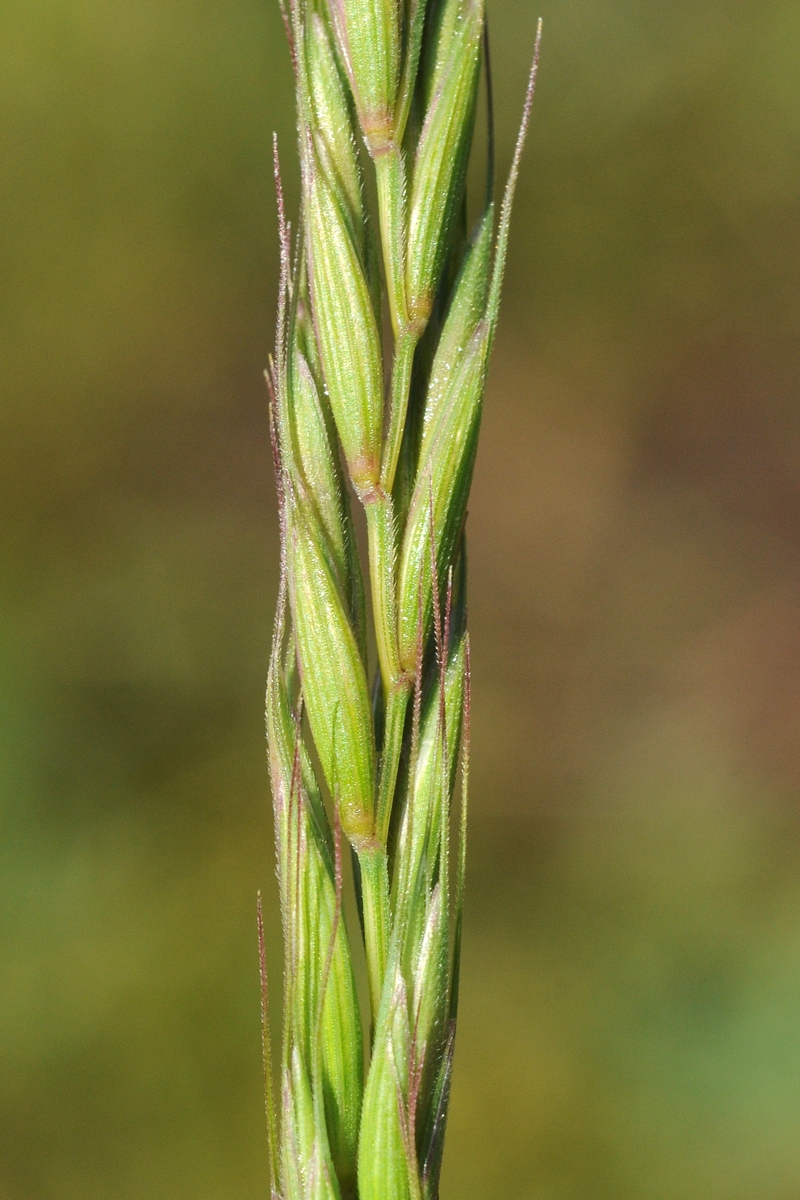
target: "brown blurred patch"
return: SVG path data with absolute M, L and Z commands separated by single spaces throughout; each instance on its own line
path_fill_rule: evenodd
M 693 694 L 721 720 L 745 767 L 769 777 L 779 788 L 795 795 L 800 787 L 800 573 L 793 579 L 763 590 L 738 607 L 723 622 L 716 624 L 690 647 L 675 666 L 674 677 L 679 686 Z

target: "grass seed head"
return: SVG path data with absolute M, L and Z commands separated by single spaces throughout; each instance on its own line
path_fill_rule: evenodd
M 298 245 L 292 248 L 280 187 L 281 277 L 277 347 L 270 373 L 273 444 L 281 513 L 282 577 L 267 689 L 267 724 L 285 952 L 284 1024 L 279 1103 L 269 1122 L 278 1132 L 272 1195 L 279 1200 L 436 1200 L 449 1096 L 457 1009 L 464 881 L 469 685 L 464 524 L 507 248 L 510 211 L 536 70 L 496 230 L 492 195 L 491 104 L 487 201 L 471 242 L 466 240 L 464 188 L 472 140 L 485 29 L 484 0 L 289 0 L 287 18 L 297 90 L 302 207 Z M 360 1011 L 342 905 L 342 834 L 354 850 L 354 872 L 370 995 L 370 1054 L 366 1075 Z M 369 639 L 354 517 L 364 505 L 374 639 Z M 373 159 L 379 222 L 373 230 L 366 206 L 357 132 Z M 460 760 L 463 791 L 454 887 L 449 836 Z M 393 337 L 382 337 L 383 314 L 390 316 Z

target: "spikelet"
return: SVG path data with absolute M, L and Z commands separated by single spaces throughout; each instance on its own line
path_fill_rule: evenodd
M 277 1104 L 267 1069 L 273 1198 L 300 1200 L 436 1200 L 449 1096 L 457 1009 L 464 881 L 470 668 L 466 616 L 465 517 L 507 249 L 511 207 L 538 63 L 539 33 L 521 130 L 500 212 L 496 221 L 490 148 L 486 203 L 471 240 L 464 236 L 465 187 L 482 61 L 489 81 L 484 0 L 291 0 L 286 19 L 295 70 L 303 208 L 293 247 L 277 171 L 282 264 L 276 349 L 268 378 L 282 545 L 281 585 L 267 688 L 267 726 L 285 950 L 284 1025 Z M 342 901 L 344 839 L 351 848 L 369 987 L 370 1054 L 365 1066 L 361 1018 Z M 369 666 L 365 595 L 355 530 L 359 519 L 365 525 L 376 669 Z M 359 140 L 374 169 L 379 221 L 373 229 L 365 203 Z M 452 810 L 456 801 L 460 762 L 462 790 L 459 841 L 451 854 Z M 384 345 L 380 311 L 386 303 L 394 335 Z

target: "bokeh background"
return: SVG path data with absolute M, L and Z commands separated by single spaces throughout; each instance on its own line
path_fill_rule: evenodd
M 492 370 L 470 520 L 475 697 L 471 855 L 461 1030 L 442 1200 L 796 1200 L 800 1193 L 800 15 L 797 1 L 495 0 L 492 10 L 501 169 L 509 160 L 538 14 L 546 20 L 540 83 L 515 216 L 502 329 Z M 288 59 L 276 6 L 266 0 L 13 0 L 0 7 L 0 331 L 0 759 L 0 1199 L 24 1200 L 254 1200 L 267 1195 L 254 912 L 256 889 L 265 889 L 272 980 L 281 972 L 261 704 L 276 579 L 277 537 L 262 380 L 276 290 L 276 236 L 269 142 L 274 127 L 291 159 L 293 113 Z

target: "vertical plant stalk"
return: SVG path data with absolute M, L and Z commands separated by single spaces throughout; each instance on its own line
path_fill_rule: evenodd
M 469 643 L 466 627 L 466 513 L 490 352 L 496 329 L 512 202 L 533 98 L 541 31 L 539 27 L 520 132 L 499 215 L 495 221 L 492 110 L 484 0 L 289 0 L 284 16 L 295 74 L 302 198 L 297 234 L 287 224 L 276 153 L 281 266 L 275 354 L 267 374 L 281 536 L 281 574 L 267 689 L 267 728 L 285 955 L 282 1039 L 277 1090 L 272 1082 L 263 925 L 259 900 L 259 942 L 272 1197 L 282 1200 L 436 1200 L 449 1098 L 458 998 L 465 873 L 470 689 Z M 465 233 L 465 187 L 482 65 L 485 69 L 489 133 L 485 204 L 470 238 Z M 349 932 L 342 917 L 342 837 L 352 849 L 369 995 L 366 1048 Z M 367 531 L 371 634 L 355 530 L 360 521 Z M 369 219 L 362 159 L 372 174 L 379 219 Z M 451 854 L 451 813 L 461 776 L 457 850 Z M 389 345 L 381 335 L 383 306 L 392 319 Z

